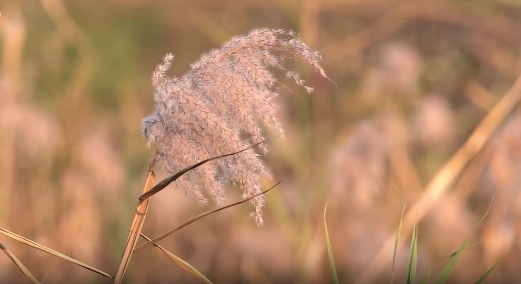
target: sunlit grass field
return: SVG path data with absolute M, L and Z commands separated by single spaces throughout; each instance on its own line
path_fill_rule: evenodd
M 521 96 L 521 6 L 515 1 L 499 0 L 477 1 L 332 0 L 224 1 L 132 1 L 6 0 L 0 2 L 0 233 L 0 249 L 0 283 L 28 283 L 30 279 L 19 270 L 20 263 L 41 283 L 111 283 L 110 279 L 13 239 L 8 230 L 111 275 L 116 275 L 154 150 L 141 135 L 141 119 L 154 109 L 151 75 L 155 67 L 169 51 L 176 56 L 168 74 L 181 76 L 200 55 L 238 35 L 263 27 L 292 30 L 324 59 L 320 62 L 332 81 L 325 79 L 304 64 L 288 62 L 315 91 L 310 95 L 279 73 L 278 115 L 286 132 L 284 141 L 266 129 L 270 152 L 262 157 L 275 179 L 262 179 L 264 190 L 285 179 L 265 195 L 264 226 L 257 227 L 247 202 L 203 217 L 157 243 L 214 283 L 404 283 L 444 283 L 475 283 L 485 274 L 485 283 L 516 283 L 521 277 L 519 247 L 521 222 L 521 117 L 519 103 Z M 216 208 L 215 202 L 203 207 L 173 183 L 151 198 L 142 233 L 153 239 L 197 215 Z M 150 247 L 134 252 L 123 283 L 197 283 L 201 280 L 181 267 L 156 248 Z M 226 205 L 242 200 L 240 189 L 231 185 L 226 191 Z M 169 176 L 158 164 L 155 168 L 155 183 Z

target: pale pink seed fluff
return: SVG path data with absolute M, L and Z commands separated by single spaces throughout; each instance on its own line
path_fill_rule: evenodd
M 173 61 L 173 55 L 167 54 L 162 63 L 157 66 L 152 76 L 155 106 L 154 112 L 142 120 L 142 133 L 157 149 L 156 160 L 162 161 L 166 171 L 174 173 L 190 165 L 210 157 L 238 151 L 264 139 L 260 123 L 283 138 L 284 132 L 275 114 L 277 106 L 272 102 L 277 95 L 274 85 L 277 80 L 269 68 L 282 71 L 298 85 L 304 87 L 309 92 L 313 91 L 296 73 L 286 69 L 283 64 L 285 58 L 309 64 L 320 74 L 327 79 L 325 72 L 319 64 L 320 56 L 317 52 L 313 52 L 292 32 L 264 28 L 254 30 L 245 36 L 236 36 L 221 46 L 200 57 L 182 77 L 167 77 L 166 73 Z M 176 181 L 176 185 L 195 195 L 200 204 L 206 204 L 207 200 L 200 190 L 204 189 L 219 205 L 224 201 L 224 184 L 229 181 L 237 182 L 243 190 L 243 198 L 248 198 L 261 192 L 261 175 L 271 176 L 253 149 L 244 152 L 206 164 L 189 172 Z M 250 201 L 254 209 L 252 215 L 259 226 L 263 223 L 262 214 L 263 196 L 258 196 Z M 250 135 L 251 141 L 239 138 L 242 131 Z M 261 146 L 265 152 L 267 147 Z

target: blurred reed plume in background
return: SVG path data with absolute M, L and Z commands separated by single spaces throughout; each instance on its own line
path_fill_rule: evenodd
M 166 73 L 173 61 L 173 55 L 169 54 L 165 56 L 163 63 L 157 66 L 152 77 L 154 89 L 155 112 L 142 120 L 142 134 L 158 147 L 154 160 L 163 161 L 165 170 L 175 174 L 184 168 L 210 157 L 236 152 L 248 147 L 252 143 L 240 138 L 242 131 L 256 143 L 265 140 L 258 121 L 282 138 L 283 129 L 275 115 L 276 107 L 273 100 L 277 95 L 275 88 L 276 79 L 268 67 L 284 71 L 287 76 L 311 93 L 313 89 L 307 86 L 297 73 L 288 70 L 282 65 L 284 58 L 311 64 L 319 74 L 327 78 L 325 72 L 319 65 L 320 56 L 316 53 L 311 52 L 307 46 L 290 31 L 268 29 L 257 29 L 244 36 L 238 36 L 225 43 L 221 48 L 210 51 L 193 64 L 190 71 L 180 78 L 167 78 Z M 261 175 L 271 176 L 253 149 L 208 163 L 189 172 L 175 182 L 188 192 L 192 192 L 200 204 L 206 204 L 207 200 L 199 190 L 206 189 L 219 206 L 224 200 L 224 183 L 231 179 L 237 181 L 244 191 L 243 198 L 248 198 L 261 192 Z M 252 214 L 258 226 L 263 223 L 261 210 L 263 199 L 262 195 L 250 200 L 255 209 Z M 261 143 L 261 148 L 267 153 L 267 147 Z
M 181 168 L 192 160 L 223 152 L 268 138 L 270 153 L 254 158 L 254 152 L 228 160 L 229 166 L 246 158 L 256 172 L 261 172 L 259 158 L 274 178 L 288 181 L 269 193 L 264 205 L 264 226 L 258 229 L 248 216 L 252 208 L 238 206 L 204 218 L 158 243 L 195 267 L 215 283 L 328 283 L 330 279 L 322 215 L 328 201 L 327 222 L 339 278 L 344 283 L 389 281 L 392 248 L 386 246 L 394 237 L 405 201 L 407 220 L 418 221 L 419 272 L 430 266 L 436 272 L 474 229 L 495 196 L 493 207 L 450 277 L 452 283 L 474 283 L 501 255 L 503 260 L 489 277 L 490 283 L 514 283 L 521 279 L 521 252 L 520 136 L 519 77 L 521 73 L 521 6 L 518 1 L 502 0 L 417 1 L 401 0 L 290 0 L 243 1 L 53 0 L 2 0 L 0 10 L 0 226 L 108 272 L 116 271 L 149 161 L 157 151 L 143 146 L 147 144 L 137 124 L 155 108 L 165 107 L 165 115 L 153 114 L 144 121 L 145 134 L 166 162 L 166 171 L 157 170 L 157 181 L 167 176 L 174 158 Z M 337 87 L 313 70 L 315 66 L 296 60 L 279 61 L 285 69 L 297 72 L 316 92 L 308 97 L 306 88 L 286 88 L 273 80 L 282 81 L 285 70 L 258 82 L 251 79 L 266 72 L 254 66 L 249 76 L 232 77 L 229 69 L 240 75 L 259 58 L 271 58 L 264 50 L 256 49 L 253 61 L 231 56 L 203 74 L 199 71 L 208 56 L 191 68 L 202 53 L 227 43 L 232 37 L 260 27 L 294 30 L 300 39 L 324 58 L 319 63 Z M 192 87 L 200 92 L 199 105 L 209 108 L 225 103 L 209 129 L 227 128 L 238 144 L 228 143 L 222 152 L 210 140 L 195 146 L 176 139 L 162 145 L 156 126 L 186 127 L 167 131 L 189 131 L 190 124 L 171 121 L 185 105 L 176 97 L 174 105 L 159 105 L 149 95 L 192 94 Z M 0 240 L 41 280 L 47 274 L 46 283 L 105 283 L 102 277 L 0 236 Z M 182 184 L 173 185 L 154 196 L 142 232 L 152 238 L 202 211 L 194 198 L 185 198 Z M 199 280 L 175 266 L 152 249 L 144 249 L 134 254 L 125 279 L 129 283 L 195 283 Z M 224 160 L 193 173 L 198 192 L 206 182 L 213 191 L 206 195 L 220 201 L 225 188 L 227 201 L 243 199 L 238 186 L 214 179 L 215 165 L 226 170 Z M 185 74 L 176 79 L 159 76 L 156 84 L 173 91 L 159 92 L 150 84 L 150 72 L 168 51 L 177 55 L 170 74 Z M 7 257 L 0 255 L 0 284 L 27 281 Z M 403 282 L 409 245 L 405 242 L 397 252 L 395 282 Z M 268 103 L 252 109 L 254 97 L 241 94 L 237 87 L 244 85 L 245 93 L 263 90 L 261 100 L 280 106 L 270 114 Z M 164 148 L 168 143 L 195 151 L 197 156 L 178 159 L 177 149 Z M 284 128 L 285 139 L 276 139 L 281 130 L 269 117 L 251 121 L 255 113 L 273 115 Z M 266 175 L 246 186 L 251 190 L 272 185 Z M 273 43 L 291 42 L 293 35 L 272 34 Z M 225 83 L 191 84 L 212 75 Z M 288 59 L 304 49 L 295 41 L 291 48 Z M 404 225 L 400 243 L 406 241 L 412 228 Z M 229 103 L 211 93 L 223 94 L 231 88 Z M 319 58 L 310 52 L 304 61 L 316 62 Z M 245 113 L 233 105 L 250 105 Z M 194 115 L 186 109 L 185 122 Z M 492 115 L 493 123 L 480 123 Z M 241 123 L 231 124 L 234 115 Z

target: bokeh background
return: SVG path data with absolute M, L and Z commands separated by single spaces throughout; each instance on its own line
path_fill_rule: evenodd
M 340 282 L 353 284 L 364 274 L 377 283 L 390 281 L 392 250 L 383 251 L 383 262 L 375 262 L 386 241 L 393 239 L 405 204 L 407 213 L 414 217 L 413 204 L 425 196 L 426 189 L 466 142 L 482 121 L 505 95 L 521 73 L 521 5 L 515 0 L 404 1 L 400 0 L 227 0 L 159 1 L 136 0 L 84 1 L 59 0 L 2 0 L 0 10 L 0 226 L 115 275 L 153 151 L 140 134 L 140 119 L 153 109 L 151 72 L 168 51 L 176 55 L 171 74 L 180 75 L 203 53 L 237 35 L 259 27 L 291 29 L 323 56 L 323 66 L 336 86 L 300 64 L 292 65 L 317 91 L 311 95 L 287 81 L 289 91 L 282 89 L 280 116 L 288 135 L 284 141 L 270 140 L 272 151 L 264 158 L 276 178 L 288 181 L 266 195 L 265 226 L 258 228 L 249 216 L 250 207 L 243 205 L 211 215 L 161 241 L 163 246 L 193 265 L 215 283 L 327 283 L 331 281 L 324 233 L 323 210 L 328 202 L 327 221 Z M 476 232 L 450 279 L 451 283 L 475 282 L 500 256 L 503 260 L 489 278 L 489 283 L 515 283 L 521 279 L 519 244 L 521 224 L 521 112 L 517 105 L 487 137 L 485 146 L 467 154 L 460 168 L 448 168 L 455 179 L 419 219 L 419 273 L 431 267 L 435 275 L 471 233 Z M 0 239 L 35 275 L 49 283 L 111 283 L 107 279 L 0 235 Z M 214 206 L 199 207 L 194 199 L 171 186 L 153 198 L 143 233 L 153 237 Z M 134 254 L 125 283 L 197 283 L 196 279 L 151 248 Z M 0 257 L 0 283 L 24 283 L 28 281 L 3 253 Z M 404 281 L 410 226 L 404 229 L 396 264 L 396 281 Z M 232 188 L 227 191 L 228 202 L 240 200 L 240 191 Z M 492 203 L 492 209 L 482 224 L 477 224 Z M 157 168 L 158 180 L 167 175 Z M 266 189 L 276 181 L 265 180 Z

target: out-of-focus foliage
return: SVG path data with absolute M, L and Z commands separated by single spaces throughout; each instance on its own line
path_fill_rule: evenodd
M 235 36 L 260 27 L 292 29 L 313 49 L 321 52 L 322 65 L 336 86 L 301 64 L 292 65 L 316 91 L 310 96 L 302 89 L 280 86 L 280 117 L 287 133 L 285 141 L 272 140 L 266 162 L 276 178 L 288 180 L 266 196 L 265 225 L 258 229 L 248 216 L 251 209 L 245 205 L 220 212 L 197 222 L 159 243 L 191 264 L 215 283 L 320 283 L 331 281 L 322 218 L 324 204 L 329 203 L 327 223 L 338 276 L 341 281 L 354 282 L 397 228 L 405 198 L 409 206 L 422 196 L 424 189 L 436 172 L 454 155 L 482 119 L 492 109 L 521 73 L 521 6 L 514 1 L 413 1 L 391 0 L 170 1 L 120 0 L 102 1 L 40 0 L 5 0 L 0 3 L 0 226 L 113 274 L 118 265 L 153 150 L 148 148 L 140 133 L 140 118 L 153 110 L 152 70 L 168 51 L 176 55 L 171 74 L 182 75 L 199 56 Z M 521 176 L 521 114 L 517 108 L 463 171 L 457 181 L 418 225 L 418 275 L 423 275 L 429 266 L 435 275 L 446 263 L 445 257 L 458 250 L 496 196 L 492 210 L 467 250 L 462 254 L 450 279 L 459 284 L 478 280 L 501 256 L 505 257 L 488 279 L 493 283 L 512 283 L 521 278 L 519 249 L 521 222 Z M 107 280 L 60 260 L 0 237 L 2 241 L 38 279 L 51 283 L 103 282 Z M 143 233 L 152 238 L 208 208 L 201 208 L 180 189 L 170 187 L 153 197 Z M 125 280 L 129 283 L 150 283 L 165 282 L 196 283 L 196 279 L 173 264 L 151 247 L 134 254 Z M 0 283 L 27 281 L 7 257 L 0 257 Z M 397 251 L 395 283 L 404 282 L 409 248 L 407 244 Z M 378 279 L 388 282 L 391 271 L 392 257 Z M 241 199 L 236 190 L 227 192 L 229 202 Z M 268 188 L 273 181 L 264 180 L 263 185 Z M 158 180 L 166 175 L 158 171 Z

